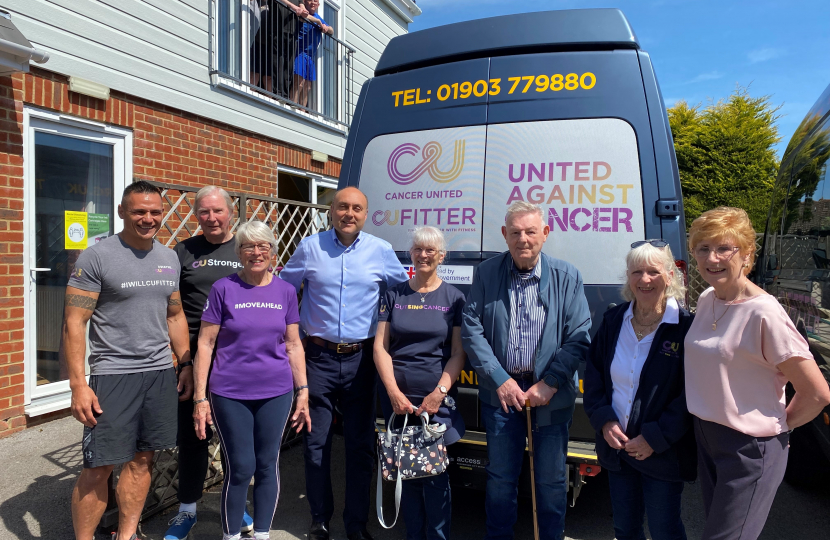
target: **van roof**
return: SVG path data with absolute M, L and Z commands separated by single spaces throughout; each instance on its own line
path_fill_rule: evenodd
M 472 20 L 423 30 L 395 37 L 387 45 L 374 71 L 376 76 L 434 65 L 475 58 L 567 50 L 590 50 L 639 49 L 640 45 L 627 19 L 619 9 L 579 9 L 536 12 Z

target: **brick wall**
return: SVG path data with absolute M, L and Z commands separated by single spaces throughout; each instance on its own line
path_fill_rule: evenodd
M 284 165 L 334 177 L 339 176 L 341 162 L 331 159 L 325 164 L 313 161 L 308 150 L 115 91 L 106 101 L 69 92 L 68 78 L 34 67 L 31 73 L 0 77 L 0 437 L 24 429 L 31 420 L 24 415 L 23 301 L 24 285 L 23 236 L 23 108 L 26 104 L 128 128 L 133 131 L 133 173 L 138 178 L 197 187 L 213 184 L 232 190 L 262 195 L 273 195 L 277 190 L 277 165 Z

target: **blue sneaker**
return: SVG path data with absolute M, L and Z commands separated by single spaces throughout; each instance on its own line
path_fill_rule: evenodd
M 253 531 L 253 519 L 248 512 L 246 508 L 242 519 L 241 532 L 246 533 Z
M 180 512 L 169 521 L 170 526 L 167 531 L 164 540 L 185 540 L 188 536 L 192 528 L 196 523 L 196 514 L 189 512 Z

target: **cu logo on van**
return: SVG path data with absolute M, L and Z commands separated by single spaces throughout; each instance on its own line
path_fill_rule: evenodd
M 462 172 L 465 156 L 465 150 L 466 140 L 455 140 L 452 167 L 447 171 L 441 171 L 438 167 L 438 161 L 443 151 L 441 144 L 435 141 L 427 143 L 422 149 L 414 143 L 405 143 L 394 149 L 389 158 L 387 168 L 390 177 L 396 184 L 407 185 L 415 181 L 427 172 L 434 181 L 441 183 L 448 183 L 456 179 Z M 398 169 L 398 160 L 405 155 L 415 156 L 420 151 L 424 160 L 411 171 L 406 173 L 402 172 Z

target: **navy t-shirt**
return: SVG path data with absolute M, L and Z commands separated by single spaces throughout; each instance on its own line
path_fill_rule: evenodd
M 445 366 L 451 355 L 453 328 L 461 326 L 463 308 L 465 304 L 465 297 L 457 288 L 444 282 L 435 290 L 424 294 L 414 291 L 406 281 L 389 288 L 381 298 L 378 321 L 389 323 L 390 329 L 389 353 L 393 360 L 394 374 L 398 387 L 416 407 L 437 387 Z M 452 444 L 464 434 L 464 425 L 459 413 L 442 404 L 439 412 L 430 419 L 447 425 L 446 444 Z M 449 393 L 453 398 L 457 392 L 454 386 Z

